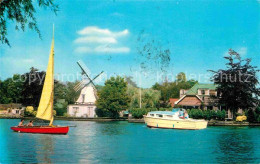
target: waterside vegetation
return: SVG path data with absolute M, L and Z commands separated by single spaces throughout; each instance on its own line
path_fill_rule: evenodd
M 132 77 L 112 77 L 106 81 L 104 86 L 97 86 L 97 90 L 99 99 L 96 101 L 97 108 L 96 112 L 99 117 L 106 117 L 119 118 L 119 113 L 123 111 L 127 111 L 135 118 L 141 118 L 150 111 L 159 110 L 163 111 L 168 110 L 169 112 L 172 108 L 169 102 L 169 98 L 179 98 L 180 89 L 189 89 L 198 82 L 192 79 L 187 80 L 185 73 L 181 72 L 177 76 L 175 81 L 170 82 L 166 79 L 161 83 L 156 83 L 150 88 L 145 89 L 139 87 L 132 79 Z M 240 108 L 244 110 L 243 114 L 247 116 L 249 122 L 260 122 L 260 110 L 259 103 L 260 89 L 257 87 L 259 83 L 257 76 L 258 69 L 250 64 L 251 60 L 249 59 L 241 59 L 240 55 L 231 49 L 228 56 L 224 58 L 228 60 L 226 69 L 221 69 L 213 72 L 212 80 L 217 86 L 217 92 L 220 93 L 215 98 L 219 100 L 216 105 L 223 105 L 232 110 L 234 114 L 234 118 L 239 115 L 235 112 Z M 31 106 L 34 108 L 25 110 L 25 116 L 34 116 L 38 106 L 43 84 L 45 72 L 39 71 L 35 68 L 32 67 L 30 71 L 22 75 L 15 74 L 12 78 L 8 78 L 2 82 L 0 79 L 0 104 L 16 103 L 20 103 L 24 106 Z M 73 88 L 79 81 L 63 83 L 55 79 L 54 89 L 55 93 L 54 98 L 54 107 L 57 116 L 66 116 L 67 105 L 75 103 L 75 101 L 79 94 Z M 212 110 L 190 109 L 188 112 L 191 118 L 211 120 L 211 119 L 220 120 L 224 120 L 226 115 L 225 110 Z M 241 77 L 240 82 L 237 77 Z

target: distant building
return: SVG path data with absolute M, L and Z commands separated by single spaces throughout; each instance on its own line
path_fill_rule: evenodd
M 216 90 L 217 86 L 213 84 L 202 84 L 196 83 L 192 88 L 187 90 L 181 89 L 180 92 L 180 99 L 176 101 L 175 100 L 175 105 L 181 106 L 186 109 L 201 109 L 208 110 L 206 109 L 213 110 L 226 110 L 226 118 L 232 118 L 232 112 L 224 106 L 218 106 L 217 99 L 217 94 L 218 94 Z
M 86 117 L 84 118 L 91 117 L 96 117 L 96 111 L 95 113 L 96 107 L 96 105 L 95 105 L 97 98 L 96 90 L 94 86 L 91 84 L 86 86 L 81 90 L 81 91 L 80 95 L 77 100 L 75 104 L 68 105 L 67 112 L 69 116 L 76 117 Z
M 22 106 L 22 104 L 12 103 L 8 104 L 0 104 L 0 115 L 15 116 L 22 116 L 24 115 L 25 107 Z

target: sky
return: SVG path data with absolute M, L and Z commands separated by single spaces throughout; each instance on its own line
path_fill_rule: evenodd
M 92 78 L 103 70 L 104 75 L 95 82 L 99 84 L 103 84 L 105 80 L 111 76 L 121 75 L 132 76 L 139 86 L 146 87 L 150 87 L 156 82 L 162 82 L 162 74 L 159 68 L 151 63 L 147 63 L 153 69 L 144 73 L 140 67 L 141 62 L 145 61 L 137 50 L 143 44 L 137 39 L 141 36 L 146 38 L 146 40 L 154 40 L 164 49 L 169 49 L 171 58 L 169 66 L 167 70 L 168 81 L 173 81 L 176 74 L 180 72 L 185 72 L 188 79 L 195 79 L 202 83 L 209 83 L 211 74 L 206 70 L 217 70 L 225 67 L 225 60 L 223 57 L 228 54 L 228 50 L 231 48 L 240 53 L 243 58 L 252 58 L 252 64 L 259 67 L 260 59 L 260 42 L 259 38 L 260 34 L 260 2 L 248 0 L 243 1 L 239 0 L 185 0 L 181 1 L 175 0 L 72 0 L 58 0 L 54 1 L 59 5 L 59 11 L 56 15 L 48 9 L 36 8 L 36 16 L 39 28 L 43 38 L 40 40 L 36 32 L 28 29 L 24 32 L 14 30 L 15 23 L 8 21 L 8 37 L 12 47 L 0 44 L 0 79 L 3 80 L 17 73 L 21 74 L 29 71 L 29 68 L 33 66 L 41 70 L 46 70 L 51 43 L 53 23 L 55 26 L 55 70 L 56 78 L 62 81 L 69 81 L 80 80 L 80 69 L 76 63 L 79 60 L 85 63 Z

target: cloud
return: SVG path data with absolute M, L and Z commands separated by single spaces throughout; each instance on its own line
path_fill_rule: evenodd
M 113 43 L 111 44 L 117 43 L 117 40 L 115 38 L 111 37 L 98 37 L 94 36 L 90 37 L 86 36 L 88 37 L 80 37 L 75 40 L 74 43 L 103 43 L 101 44 L 106 43 Z
M 96 53 L 97 52 L 104 53 L 126 53 L 130 52 L 130 49 L 127 47 L 114 47 L 116 48 L 111 47 L 103 46 L 99 46 L 95 48 Z
M 117 32 L 113 32 L 108 29 L 102 29 L 95 26 L 89 26 L 87 27 L 86 27 L 83 29 L 79 31 L 78 30 L 78 34 L 83 35 L 90 35 L 105 36 L 118 37 L 127 35 L 130 32 L 126 29 L 122 31 Z
M 130 32 L 126 29 L 121 31 L 114 32 L 109 29 L 102 29 L 98 27 L 94 26 L 88 26 L 77 32 L 80 36 L 74 40 L 74 42 L 77 46 L 74 51 L 76 53 L 83 54 L 85 53 L 108 54 L 129 53 L 131 49 L 124 45 L 124 43 L 119 39 L 125 38 L 129 33 Z
M 130 52 L 130 49 L 127 47 L 111 47 L 104 45 L 100 45 L 102 46 L 93 47 L 95 48 L 87 47 L 77 47 L 75 50 L 75 52 L 80 54 L 89 53 L 97 53 L 102 54 L 115 53 L 113 54 L 122 53 L 126 53 Z

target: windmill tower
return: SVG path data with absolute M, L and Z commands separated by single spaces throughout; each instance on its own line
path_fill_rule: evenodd
M 96 111 L 95 113 L 96 107 L 95 103 L 98 98 L 97 93 L 96 87 L 93 81 L 103 73 L 103 71 L 94 78 L 92 80 L 89 76 L 87 72 L 89 72 L 87 68 L 87 67 L 84 66 L 84 63 L 77 62 L 77 63 L 81 69 L 82 70 L 83 80 L 74 87 L 74 89 L 77 93 L 80 89 L 80 94 L 75 104 L 69 105 L 67 110 L 69 115 L 75 117 L 96 117 Z

